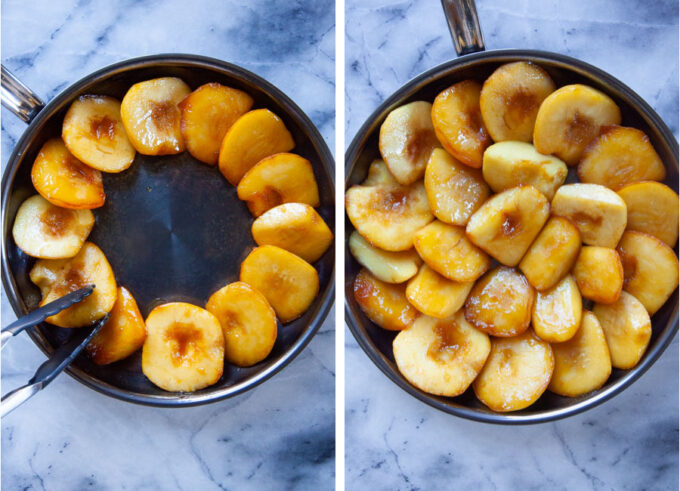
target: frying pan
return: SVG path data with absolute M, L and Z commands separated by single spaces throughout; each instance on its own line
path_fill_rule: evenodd
M 378 107 L 363 125 L 348 148 L 346 155 L 346 188 L 359 183 L 366 177 L 368 167 L 373 160 L 380 157 L 378 149 L 378 135 L 380 126 L 389 112 L 399 106 L 415 100 L 433 101 L 438 93 L 452 84 L 467 79 L 474 79 L 483 82 L 499 65 L 520 60 L 531 61 L 543 67 L 558 85 L 581 83 L 592 86 L 608 94 L 621 108 L 623 125 L 639 128 L 647 134 L 667 169 L 665 183 L 677 192 L 678 188 L 678 145 L 672 133 L 650 106 L 622 82 L 601 70 L 579 60 L 555 53 L 519 49 L 484 51 L 484 44 L 473 0 L 441 0 L 459 58 L 442 64 L 423 73 L 401 87 Z M 457 397 L 451 398 L 430 395 L 412 386 L 397 369 L 392 352 L 392 342 L 396 333 L 384 330 L 372 323 L 363 313 L 353 297 L 353 281 L 361 267 L 345 246 L 345 306 L 347 323 L 358 343 L 383 373 L 405 391 L 431 406 L 454 415 L 482 422 L 502 424 L 521 424 L 545 422 L 576 414 L 600 404 L 626 388 L 642 375 L 658 358 L 672 340 L 678 328 L 678 301 L 677 290 L 660 310 L 652 317 L 652 337 L 647 351 L 636 367 L 630 370 L 614 369 L 608 381 L 601 389 L 577 398 L 566 398 L 547 392 L 534 404 L 525 410 L 505 414 L 492 412 L 476 399 L 472 389 Z M 346 218 L 346 243 L 353 228 L 351 222 Z M 576 181 L 573 167 L 567 181 Z
M 244 202 L 239 201 L 235 190 L 216 169 L 200 162 L 186 152 L 178 155 L 155 157 L 137 154 L 131 168 L 119 174 L 104 174 L 106 205 L 95 210 L 96 222 L 89 239 L 104 251 L 120 284 L 131 290 L 144 317 L 157 305 L 171 301 L 183 301 L 203 306 L 213 292 L 230 282 L 237 281 L 241 262 L 255 245 L 250 230 L 253 219 Z M 268 108 L 282 119 L 296 141 L 294 151 L 310 161 L 318 183 L 321 202 L 318 211 L 329 226 L 334 229 L 333 159 L 327 146 L 309 118 L 284 94 L 265 80 L 237 66 L 215 59 L 190 55 L 166 54 L 133 59 L 106 67 L 76 82 L 43 107 L 38 98 L 2 67 L 3 103 L 29 124 L 10 157 L 2 179 L 3 242 L 2 247 L 2 281 L 10 303 L 18 317 L 38 306 L 40 293 L 28 276 L 34 261 L 20 250 L 13 241 L 11 231 L 16 211 L 25 198 L 36 193 L 30 179 L 31 166 L 42 144 L 51 137 L 60 136 L 63 117 L 71 102 L 82 94 L 105 94 L 121 100 L 128 88 L 138 82 L 162 76 L 180 76 L 193 90 L 204 83 L 216 82 L 246 91 L 254 100 L 253 108 Z M 320 293 L 303 316 L 290 323 L 278 326 L 278 336 L 274 347 L 267 359 L 252 367 L 241 369 L 226 363 L 224 374 L 216 384 L 193 393 L 168 393 L 151 384 L 141 372 L 141 352 L 111 365 L 97 366 L 82 354 L 66 371 L 78 381 L 104 394 L 132 402 L 157 406 L 189 406 L 220 400 L 243 392 L 266 380 L 286 365 L 308 344 L 323 322 L 333 302 L 334 251 L 332 246 L 314 265 L 319 275 Z M 43 323 L 29 333 L 33 341 L 48 355 L 69 338 L 72 331 Z

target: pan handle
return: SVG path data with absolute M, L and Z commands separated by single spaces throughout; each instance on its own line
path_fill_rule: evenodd
M 1 73 L 1 104 L 7 108 L 26 123 L 30 123 L 45 105 L 41 99 L 30 89 L 26 86 L 7 69 L 2 64 Z
M 474 0 L 441 0 L 442 5 L 454 43 L 455 48 L 459 56 L 475 52 L 484 51 L 485 47 Z

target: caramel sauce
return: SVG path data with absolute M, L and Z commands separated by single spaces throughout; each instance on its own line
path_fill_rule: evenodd
M 442 361 L 449 360 L 460 352 L 465 350 L 468 346 L 466 338 L 460 331 L 455 321 L 450 320 L 446 322 L 442 321 L 437 323 L 434 328 L 435 335 L 435 339 L 428 348 L 427 355 L 433 359 Z
M 92 136 L 99 140 L 104 137 L 108 138 L 109 140 L 113 140 L 115 138 L 115 134 L 116 122 L 112 120 L 106 115 L 102 118 L 98 118 L 90 120 L 90 132 Z
M 586 116 L 582 115 L 579 111 L 576 111 L 571 121 L 567 125 L 565 131 L 565 139 L 572 144 L 579 145 L 588 142 L 594 134 L 595 129 L 592 120 Z
M 406 146 L 406 154 L 408 159 L 412 162 L 417 163 L 424 159 L 429 158 L 429 154 L 436 143 L 436 138 L 431 131 L 425 130 L 420 130 L 411 135 L 408 140 Z
M 471 134 L 471 137 L 481 143 L 487 140 L 489 137 L 484 126 L 480 111 L 477 108 L 466 111 L 466 117 L 467 123 L 465 127 L 467 131 Z
M 524 90 L 524 88 L 520 88 L 513 92 L 512 96 L 505 101 L 506 109 L 503 115 L 504 122 L 508 128 L 512 128 L 523 123 L 525 119 L 533 114 L 538 106 L 536 98 L 533 94 Z
M 55 285 L 54 292 L 60 297 L 66 294 L 77 290 L 84 287 L 88 283 L 86 278 L 81 274 L 81 268 L 75 265 L 71 265 L 70 269 L 65 274 L 60 282 Z
M 74 219 L 73 213 L 69 210 L 54 206 L 56 207 L 50 207 L 41 215 L 40 220 L 46 233 L 54 237 L 58 237 L 62 236 Z
M 165 331 L 165 340 L 172 343 L 174 345 L 171 352 L 172 361 L 173 365 L 178 366 L 191 359 L 191 355 L 196 349 L 196 345 L 202 338 L 202 332 L 192 324 L 188 323 L 175 322 Z
M 95 170 L 90 168 L 86 166 L 76 159 L 68 155 L 63 161 L 63 165 L 70 177 L 74 179 L 83 180 L 89 183 L 93 183 L 96 179 L 96 175 Z
M 375 203 L 377 208 L 383 211 L 397 213 L 399 213 L 405 209 L 407 205 L 407 194 L 402 188 L 395 188 L 391 189 L 378 189 L 378 198 Z
M 169 130 L 174 126 L 176 110 L 176 106 L 167 101 L 159 103 L 157 102 L 151 102 L 151 107 L 150 116 L 156 127 L 162 130 Z
M 262 202 L 264 208 L 270 209 L 276 206 L 283 204 L 283 197 L 274 187 L 270 186 L 265 186 L 261 191 L 255 194 L 254 198 Z
M 370 297 L 374 294 L 373 284 L 365 279 L 362 275 L 358 275 L 354 283 L 354 292 L 355 298 L 360 305 L 365 305 Z
M 637 260 L 635 256 L 626 254 L 620 249 L 618 249 L 619 254 L 624 273 L 624 288 L 635 277 L 637 270 Z
M 500 231 L 504 237 L 510 237 L 520 232 L 522 227 L 521 226 L 521 215 L 518 210 L 513 210 L 515 211 L 503 212 L 503 219 Z
M 602 221 L 602 216 L 593 217 L 581 211 L 570 214 L 568 218 L 574 222 L 578 227 L 584 226 L 588 226 L 593 225 L 597 226 L 601 225 Z

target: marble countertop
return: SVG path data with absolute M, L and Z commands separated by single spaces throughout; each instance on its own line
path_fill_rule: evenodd
M 101 489 L 170 490 L 331 488 L 334 471 L 334 319 L 332 311 L 312 343 L 285 370 L 252 391 L 233 399 L 201 407 L 168 410 L 137 406 L 102 396 L 65 376 L 58 377 L 49 387 L 2 421 L 2 485 L 4 489 Z M 30 7 L 20 0 L 2 1 L 2 62 L 46 101 L 83 76 L 109 64 L 141 55 L 175 52 L 205 55 L 235 63 L 265 78 L 288 94 L 313 119 L 331 148 L 334 140 L 334 9 L 332 0 L 302 0 L 288 2 L 198 0 L 189 3 L 179 0 L 159 2 L 57 0 Z M 25 336 L 20 336 L 2 351 L 2 392 L 26 383 L 45 356 Z M 2 108 L 2 169 L 25 125 Z M 11 322 L 15 317 L 2 292 L 2 325 Z
M 472 422 L 444 414 L 414 399 L 386 378 L 358 346 L 346 328 L 346 471 L 347 489 L 594 489 L 599 490 L 678 489 L 678 337 L 649 371 L 626 391 L 593 410 L 558 422 L 526 427 L 502 427 Z M 477 0 L 477 7 L 487 49 L 530 48 L 563 53 L 584 60 L 609 72 L 634 89 L 653 106 L 678 137 L 678 5 L 672 0 L 654 2 L 605 0 L 601 1 Z M 346 63 L 346 137 L 348 145 L 366 118 L 388 96 L 407 81 L 429 68 L 456 56 L 439 0 L 347 0 Z

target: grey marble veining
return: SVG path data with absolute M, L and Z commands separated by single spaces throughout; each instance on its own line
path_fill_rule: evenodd
M 622 394 L 592 410 L 559 422 L 527 427 L 502 427 L 475 423 L 444 414 L 411 397 L 385 377 L 358 346 L 346 328 L 346 428 L 347 490 L 471 489 L 482 490 L 548 489 L 594 490 L 678 489 L 678 342 L 677 338 L 649 371 Z M 477 0 L 478 11 L 487 49 L 528 48 L 558 52 L 580 58 L 615 75 L 650 103 L 678 137 L 678 2 L 657 2 L 605 0 L 599 1 Z M 346 136 L 348 145 L 367 117 L 386 97 L 419 73 L 456 56 L 439 0 L 406 1 L 388 0 L 347 0 L 346 62 Z
M 133 489 L 137 490 L 284 489 L 330 489 L 334 473 L 334 333 L 332 311 L 318 334 L 298 358 L 276 376 L 250 392 L 230 400 L 196 408 L 166 410 L 131 405 L 100 395 L 65 376 L 2 421 L 2 489 Z M 316 124 L 330 146 L 334 137 L 334 10 L 333 1 L 301 0 L 292 2 L 240 1 L 105 1 L 95 0 L 22 2 L 2 0 L 2 62 L 46 101 L 80 78 L 110 63 L 148 54 L 179 52 L 213 56 L 242 66 L 271 81 L 293 99 Z M 45 357 L 25 336 L 19 336 L 2 352 L 2 383 L 4 392 L 25 383 Z M 2 168 L 26 126 L 2 108 Z M 2 292 L 2 325 L 15 318 Z

